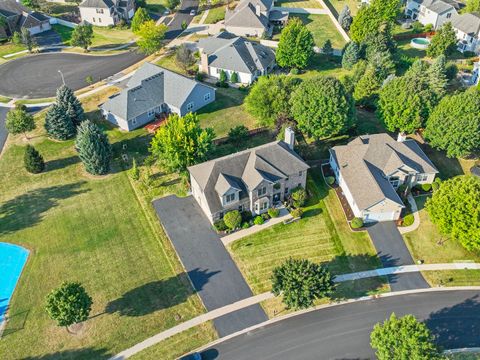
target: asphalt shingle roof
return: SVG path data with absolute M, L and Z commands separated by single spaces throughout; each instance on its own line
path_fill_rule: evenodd
M 466 13 L 453 17 L 452 22 L 452 26 L 457 29 L 463 32 L 472 36 L 477 36 L 480 32 L 480 15 L 472 13 Z
M 257 15 L 256 10 L 256 6 L 259 5 L 261 12 L 266 12 L 270 10 L 273 3 L 272 0 L 268 1 L 244 0 L 237 5 L 235 9 L 231 10 L 227 8 L 225 15 L 225 25 L 228 26 L 242 27 L 257 28 L 267 28 L 268 24 L 268 19 L 264 14 Z
M 425 6 L 429 10 L 438 14 L 442 14 L 448 11 L 454 10 L 456 8 L 453 6 L 448 1 L 438 0 L 415 0 L 416 2 Z
M 108 9 L 114 6 L 114 4 L 112 0 L 85 0 L 81 3 L 80 3 L 79 7 L 90 8 L 106 8 Z

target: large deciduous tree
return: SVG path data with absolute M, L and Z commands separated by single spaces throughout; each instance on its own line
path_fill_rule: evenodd
M 249 93 L 245 99 L 245 104 L 247 111 L 257 118 L 259 125 L 273 127 L 278 119 L 282 117 L 291 118 L 291 109 L 289 102 L 292 93 L 299 84 L 300 80 L 291 76 L 281 75 L 271 75 L 264 77 L 260 77 L 256 83 L 252 87 Z
M 466 3 L 466 12 L 472 13 L 476 12 L 480 12 L 480 0 L 467 0 Z
M 305 26 L 299 18 L 291 18 L 288 22 L 284 29 L 282 30 L 276 54 L 276 59 L 279 66 L 283 67 L 292 68 L 292 67 L 302 69 L 306 67 L 314 53 L 313 50 L 314 42 L 312 34 Z
M 212 142 L 215 136 L 213 129 L 209 128 L 203 129 L 200 127 L 199 120 L 196 114 L 189 113 L 183 117 L 175 114 L 170 115 L 165 125 L 159 128 L 151 142 L 150 151 L 153 155 L 171 171 L 183 171 L 189 166 L 193 165 L 206 159 L 208 153 L 212 148 Z
M 427 55 L 431 57 L 437 57 L 441 55 L 447 56 L 453 53 L 455 50 L 457 42 L 455 31 L 452 26 L 451 22 L 446 22 L 441 28 L 437 30 L 434 36 L 432 37 L 431 42 L 427 49 Z
M 139 7 L 136 11 L 131 23 L 131 28 L 133 33 L 137 33 L 140 29 L 141 25 L 147 21 L 151 20 L 151 18 L 147 10 L 143 7 Z
M 166 32 L 168 28 L 165 24 L 156 25 L 155 21 L 151 20 L 148 20 L 141 25 L 137 33 L 140 38 L 137 42 L 140 49 L 146 54 L 152 54 L 161 49 L 163 40 Z
M 71 138 L 76 134 L 76 129 L 65 108 L 62 107 L 55 103 L 50 108 L 47 112 L 45 119 L 45 128 L 49 136 L 55 139 L 60 140 L 66 140 Z
M 433 147 L 446 151 L 448 157 L 464 157 L 469 155 L 480 147 L 480 91 L 474 87 L 465 92 L 456 94 L 443 98 L 428 119 L 425 132 L 425 136 Z
M 457 241 L 468 250 L 475 251 L 480 250 L 480 179 L 472 176 L 457 176 L 455 178 L 442 182 L 439 189 L 434 192 L 431 198 L 427 200 L 425 207 L 433 223 L 436 224 L 439 230 L 442 234 L 450 236 L 453 240 Z
M 22 27 L 21 30 L 21 40 L 22 44 L 26 47 L 29 52 L 32 52 L 33 48 L 37 45 L 35 40 L 28 29 L 26 27 Z
M 299 85 L 292 95 L 291 102 L 292 112 L 293 118 L 297 121 L 299 129 L 318 139 L 330 137 L 338 134 L 347 129 L 353 124 L 355 117 L 355 108 L 352 99 L 340 81 L 332 77 L 325 77 L 322 76 L 309 79 Z
M 28 139 L 27 132 L 34 130 L 36 126 L 33 116 L 27 112 L 25 108 L 21 107 L 19 107 L 12 109 L 7 113 L 6 118 L 5 127 L 9 133 L 15 135 L 23 133 L 26 139 Z
M 107 174 L 110 168 L 110 163 L 112 155 L 112 150 L 106 134 L 95 124 L 88 120 L 84 120 L 78 127 L 78 131 L 75 143 L 75 147 L 84 166 L 87 172 L 93 175 L 102 175 Z
M 376 324 L 370 337 L 372 348 L 376 350 L 376 358 L 379 360 L 408 359 L 425 360 L 441 360 L 440 352 L 434 342 L 434 337 L 426 325 L 420 322 L 412 315 L 407 315 L 398 319 L 393 312 L 388 320 L 382 323 Z
M 71 45 L 82 48 L 86 51 L 88 51 L 88 47 L 92 44 L 93 34 L 93 28 L 91 24 L 87 23 L 81 23 L 73 30 L 71 40 Z
M 70 88 L 65 85 L 63 85 L 57 89 L 56 96 L 56 102 L 60 107 L 64 108 L 75 126 L 78 126 L 84 118 L 84 110 L 81 103 Z
M 311 307 L 316 299 L 328 296 L 334 291 L 334 287 L 333 277 L 327 268 L 320 264 L 317 264 L 305 259 L 296 259 L 290 258 L 281 265 L 273 270 L 272 279 L 272 292 L 277 296 L 282 295 L 282 299 L 287 308 L 299 309 Z

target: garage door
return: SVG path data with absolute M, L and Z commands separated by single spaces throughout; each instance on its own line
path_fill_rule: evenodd
M 365 218 L 365 222 L 374 222 L 389 221 L 394 220 L 395 212 L 386 212 L 384 213 L 371 213 L 367 214 Z

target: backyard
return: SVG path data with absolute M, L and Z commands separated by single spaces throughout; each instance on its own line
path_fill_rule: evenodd
M 360 2 L 359 0 L 324 0 L 326 4 L 327 3 L 330 3 L 334 8 L 338 14 L 340 13 L 343 8 L 347 5 L 350 9 L 352 15 L 356 15 L 358 11 Z
M 163 14 L 164 12 L 167 8 L 167 1 L 165 0 L 146 0 L 146 8 L 151 12 L 159 14 Z
M 320 2 L 316 0 L 277 0 L 279 1 L 275 1 L 275 6 L 279 7 L 296 8 L 306 8 L 321 9 L 323 8 Z
M 328 15 L 295 14 L 290 16 L 294 16 L 300 18 L 305 25 L 312 33 L 316 46 L 322 47 L 325 43 L 329 38 L 332 43 L 333 48 L 337 49 L 341 49 L 345 46 L 345 41 L 337 29 Z

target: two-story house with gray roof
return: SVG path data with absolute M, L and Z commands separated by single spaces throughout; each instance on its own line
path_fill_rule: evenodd
M 294 150 L 294 132 L 288 128 L 285 132 L 285 141 L 277 141 L 189 167 L 191 190 L 192 194 L 212 224 L 221 218 L 230 210 L 250 211 L 254 214 L 260 214 L 265 212 L 276 204 L 281 203 L 292 190 L 298 187 L 305 188 L 308 166 Z
M 361 135 L 345 145 L 333 147 L 330 151 L 330 164 L 335 174 L 336 179 L 344 194 L 355 216 L 361 218 L 366 222 L 373 222 L 397 220 L 399 218 L 404 205 L 396 191 L 399 186 L 404 184 L 410 187 L 420 184 L 432 183 L 438 171 L 426 155 L 414 140 L 408 140 L 401 134 L 396 142 L 388 134 Z
M 175 113 L 181 116 L 199 109 L 215 100 L 215 89 L 209 86 L 147 62 L 136 71 L 122 91 L 110 97 L 100 108 L 104 117 L 112 123 L 127 131 L 133 130 L 150 122 L 159 114 Z
M 238 74 L 239 83 L 250 84 L 260 76 L 269 74 L 273 69 L 275 65 L 275 53 L 271 48 L 235 35 L 227 32 L 223 32 L 207 38 L 200 39 L 198 43 L 200 58 L 199 71 L 203 72 L 215 78 L 219 78 L 222 70 L 226 73 L 229 79 L 234 72 Z
M 82 21 L 84 21 L 96 26 L 113 26 L 118 24 L 121 20 L 128 21 L 134 16 L 135 10 L 135 0 L 84 0 L 79 4 L 79 8 Z
M 405 7 L 405 15 L 413 20 L 419 21 L 423 25 L 431 24 L 435 30 L 437 29 L 457 15 L 457 9 L 459 9 L 459 4 L 454 0 L 408 0 Z
M 480 15 L 473 13 L 464 13 L 453 18 L 452 25 L 455 31 L 458 42 L 457 47 L 460 52 L 470 51 L 478 54 L 480 51 Z

